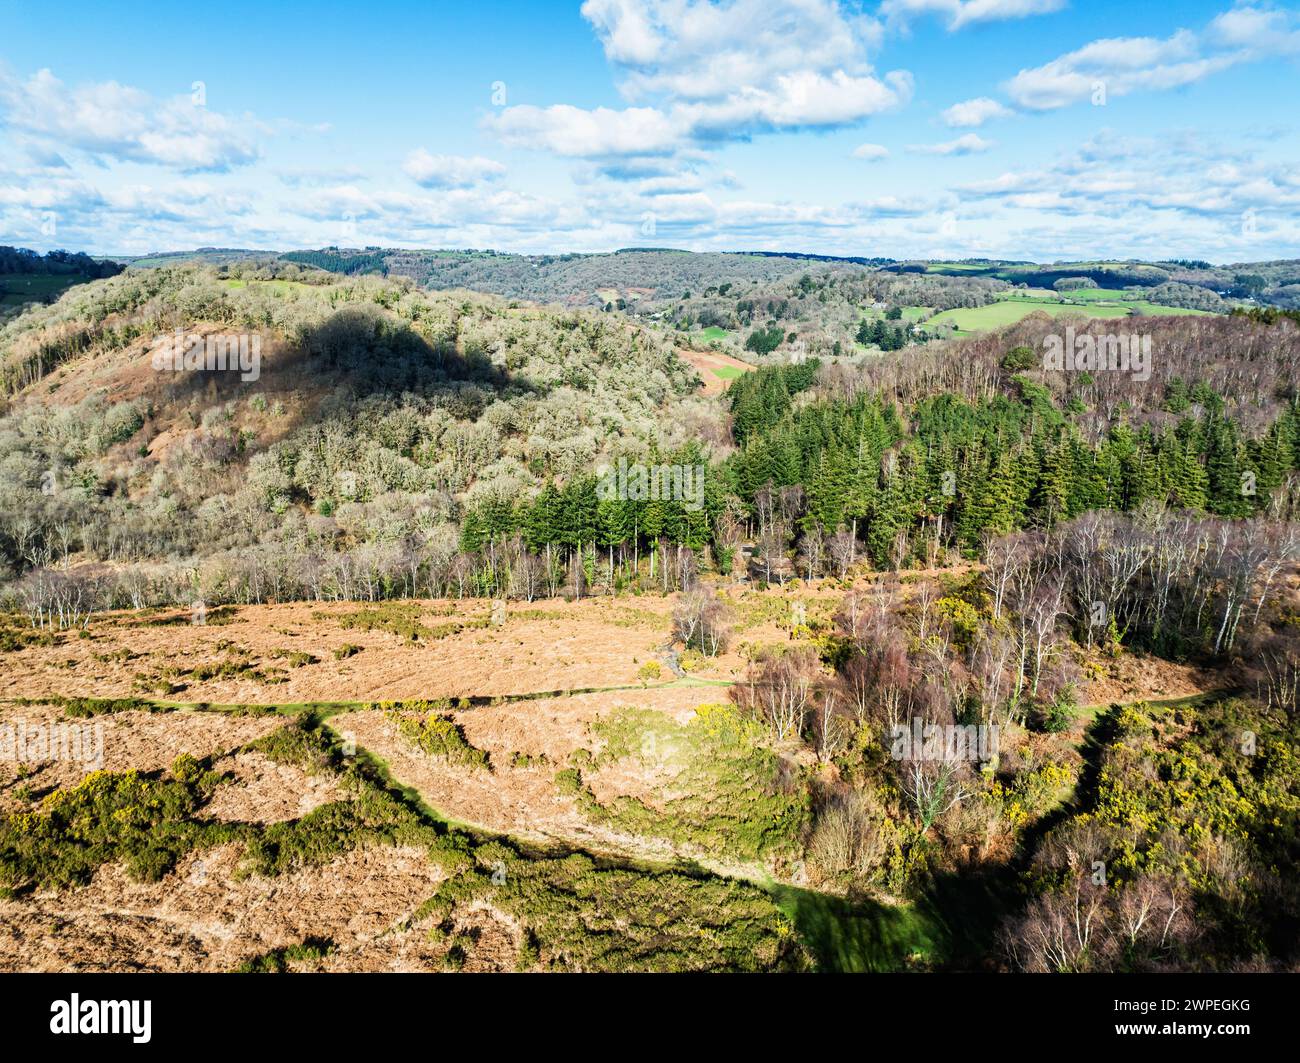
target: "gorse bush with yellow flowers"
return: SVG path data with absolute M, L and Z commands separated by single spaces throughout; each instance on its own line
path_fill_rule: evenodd
M 97 771 L 88 774 L 77 786 L 49 793 L 36 811 L 16 813 L 0 824 L 0 883 L 12 892 L 28 887 L 51 888 L 85 884 L 102 863 L 121 862 L 131 877 L 143 881 L 157 881 L 189 850 L 235 838 L 239 829 L 225 824 L 196 822 L 193 817 L 221 780 L 192 757 L 182 756 L 174 763 L 172 778 L 157 778 L 134 771 L 121 772 Z

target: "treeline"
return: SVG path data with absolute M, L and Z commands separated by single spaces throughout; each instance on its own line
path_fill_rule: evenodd
M 1300 309 L 1293 310 L 1281 309 L 1274 307 L 1235 307 L 1231 312 L 1233 316 L 1246 318 L 1255 322 L 1266 325 L 1272 325 L 1281 320 L 1287 320 L 1300 325 Z
M 406 277 L 430 289 L 466 289 L 520 299 L 598 307 L 609 301 L 598 293 L 609 288 L 638 292 L 637 309 L 662 306 L 667 300 L 725 282 L 748 285 L 781 277 L 802 266 L 799 258 L 727 253 L 692 253 L 667 249 L 629 248 L 610 253 L 589 254 L 523 255 L 485 250 L 437 250 L 385 249 L 378 251 L 388 275 Z M 333 268 L 333 260 L 286 256 L 292 259 Z M 298 256 L 321 255 L 321 251 L 294 253 Z
M 564 588 L 579 597 L 594 585 L 615 593 L 640 582 L 643 558 L 648 566 L 648 580 L 666 591 L 691 587 L 702 554 L 712 545 L 712 556 L 720 571 L 730 572 L 735 547 L 719 538 L 719 527 L 727 507 L 725 479 L 710 470 L 699 445 L 694 443 L 662 458 L 655 450 L 638 465 L 646 478 L 644 492 L 621 491 L 615 473 L 576 476 L 562 487 L 548 482 L 531 501 L 495 496 L 465 513 L 461 526 L 461 550 L 474 560 L 474 585 L 484 594 L 554 595 Z M 622 497 L 635 492 L 655 497 Z M 650 487 L 652 469 L 657 487 Z
M 1225 411 L 1224 400 L 1204 386 L 1170 385 L 1164 405 L 1182 415 L 1167 425 L 1116 423 L 1103 437 L 1090 440 L 1056 404 L 1046 388 L 1024 376 L 1013 379 L 1014 394 L 968 403 L 948 394 L 919 402 L 902 422 L 896 404 L 863 393 L 851 401 L 832 398 L 791 407 L 788 368 L 751 373 L 733 399 L 738 451 L 726 464 L 730 478 L 769 553 L 782 556 L 794 535 L 816 538 L 842 529 L 861 530 L 876 565 L 901 565 L 910 559 L 932 562 L 941 549 L 973 555 L 985 534 L 1053 524 L 1093 509 L 1133 510 L 1150 501 L 1238 518 L 1277 509 L 1289 517 L 1296 511 L 1296 471 L 1300 469 L 1300 407 L 1293 400 L 1262 435 L 1252 439 Z M 763 490 L 798 495 L 791 521 L 769 530 Z
M 626 566 L 661 539 L 701 554 L 701 562 L 728 572 L 743 545 L 750 542 L 757 575 L 769 580 L 844 574 L 861 557 L 882 568 L 931 565 L 962 556 L 977 557 L 986 538 L 1028 528 L 1052 528 L 1091 510 L 1135 511 L 1149 505 L 1176 507 L 1226 518 L 1265 516 L 1294 517 L 1300 500 L 1300 407 L 1293 401 L 1261 436 L 1251 439 L 1205 386 L 1171 386 L 1165 404 L 1184 413 L 1165 427 L 1117 425 L 1102 438 L 1089 441 L 1043 388 L 1023 376 L 1015 381 L 1016 394 L 970 404 L 948 395 L 926 400 L 902 417 L 896 404 L 867 395 L 794 404 L 794 397 L 811 388 L 818 366 L 809 363 L 758 370 L 737 381 L 730 394 L 737 451 L 719 465 L 706 466 L 698 449 L 671 459 L 698 464 L 704 476 L 701 507 L 692 513 L 679 502 L 599 501 L 595 477 L 576 477 L 562 489 L 549 484 L 534 502 L 500 501 L 466 512 L 461 547 L 478 552 L 485 542 L 520 534 L 530 549 L 602 552 L 613 586 L 615 569 L 623 564 L 624 586 L 634 575 Z
M 348 253 L 333 249 L 298 251 L 284 253 L 280 257 L 284 260 L 349 276 L 370 273 L 375 273 L 386 276 L 388 272 L 386 253 L 378 250 L 361 253 Z
M 28 249 L 0 245 L 0 275 L 13 274 L 64 274 L 79 275 L 91 279 L 115 276 L 125 268 L 121 264 L 109 261 L 98 261 L 81 252 L 69 252 L 65 250 L 55 250 L 42 254 Z

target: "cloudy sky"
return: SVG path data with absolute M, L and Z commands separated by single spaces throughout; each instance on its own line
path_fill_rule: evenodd
M 706 250 L 789 250 L 891 257 L 1197 257 L 1223 262 L 1300 256 L 1300 9 L 1257 0 L 1147 4 L 1130 0 L 644 0 L 313 3 L 310 8 L 228 0 L 220 4 L 0 3 L 0 243 L 123 254 L 219 246 L 283 249 L 329 245 L 492 248 L 516 251 L 587 251 L 651 245 Z

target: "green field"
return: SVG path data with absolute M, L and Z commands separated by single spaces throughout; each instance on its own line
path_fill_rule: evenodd
M 961 263 L 936 262 L 926 264 L 925 269 L 927 273 L 950 275 L 969 273 L 979 274 L 987 272 L 996 267 L 989 264 Z
M 1125 304 L 1146 315 L 1202 316 L 1211 314 L 1211 312 L 1197 309 L 1167 306 L 1153 303 L 1143 300 L 1131 300 Z
M 720 379 L 727 380 L 732 380 L 741 376 L 744 371 L 734 366 L 722 366 L 724 367 L 712 368 L 711 372 Z
M 32 302 L 52 301 L 68 288 L 80 283 L 84 283 L 90 279 L 83 274 L 17 274 L 0 277 L 0 309 L 8 310 L 17 308 Z
M 959 335 L 1001 328 L 1016 322 L 1033 312 L 1043 311 L 1054 316 L 1075 315 L 1106 319 L 1129 317 L 1132 311 L 1151 316 L 1200 314 L 1204 311 L 1163 306 L 1144 301 L 1064 303 L 1054 299 L 1018 298 L 1004 299 L 982 307 L 953 309 L 938 314 L 927 323 L 926 327 L 952 321 Z
M 1135 309 L 1148 314 L 1185 315 L 1206 314 L 1210 311 L 1168 306 L 1151 302 L 1142 297 L 1140 288 L 1129 289 L 1097 288 L 1093 289 L 1082 289 L 1056 294 L 1043 289 L 1031 289 L 1010 294 L 1008 298 L 1032 301 L 1039 300 L 1047 302 L 1062 301 L 1071 303 L 1112 304 Z
M 725 340 L 731 337 L 732 333 L 727 330 L 717 326 L 711 326 L 707 328 L 692 334 L 692 341 L 698 343 L 707 343 L 715 341 Z
M 1061 297 L 1074 301 L 1094 302 L 1099 301 L 1129 301 L 1134 298 L 1131 293 L 1123 289 L 1096 288 L 1094 289 L 1081 289 L 1060 293 Z
M 950 322 L 954 324 L 959 333 L 969 333 L 999 328 L 1015 323 L 1031 313 L 1042 310 L 1054 316 L 1070 314 L 1101 318 L 1113 318 L 1128 317 L 1129 307 L 1113 305 L 1087 306 L 1068 305 L 1046 300 L 1013 299 L 1000 301 L 980 307 L 955 309 L 942 312 L 927 322 L 927 326 Z

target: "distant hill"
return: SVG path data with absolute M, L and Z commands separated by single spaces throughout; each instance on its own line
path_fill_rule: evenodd
M 130 268 L 150 268 L 189 262 L 217 265 L 258 260 L 269 260 L 279 257 L 279 251 L 227 248 L 203 247 L 189 251 L 159 252 L 141 256 L 114 256 L 117 260 L 127 264 Z
M 643 315 L 720 288 L 738 298 L 749 288 L 796 280 L 810 267 L 862 275 L 879 273 L 1000 282 L 1007 285 L 1051 289 L 1059 283 L 1085 282 L 1102 289 L 1150 288 L 1147 298 L 1158 304 L 1213 311 L 1226 308 L 1220 301 L 1243 301 L 1285 309 L 1300 309 L 1300 259 L 1214 264 L 1201 260 L 1103 260 L 1045 263 L 1011 259 L 897 260 L 887 257 L 837 256 L 780 251 L 694 252 L 668 248 L 632 247 L 608 253 L 569 253 L 526 255 L 479 249 L 328 248 L 282 252 L 248 249 L 208 247 L 187 251 L 116 257 L 134 269 L 194 262 L 218 266 L 280 259 L 348 276 L 366 275 L 407 277 L 426 288 L 439 290 L 463 288 L 513 298 L 575 306 L 635 310 Z
M 697 253 L 668 249 L 632 249 L 596 254 L 519 255 L 488 251 L 346 249 L 333 247 L 320 250 L 290 252 L 280 256 L 286 260 L 349 275 L 365 273 L 408 277 L 424 287 L 435 289 L 463 288 L 511 297 L 576 306 L 625 308 L 631 303 L 642 309 L 685 297 L 709 287 L 724 285 L 739 287 L 771 282 L 803 268 L 811 261 L 861 268 L 872 259 L 846 259 L 764 252 L 746 253 L 720 252 Z
M 1179 284 L 1206 289 L 1226 298 L 1249 299 L 1285 308 L 1300 307 L 1300 260 L 1282 260 L 1214 265 L 1208 262 L 1187 260 L 1148 262 L 1138 260 L 1069 262 L 1046 264 L 985 260 L 939 262 L 918 260 L 899 263 L 884 268 L 897 272 L 918 272 L 967 277 L 982 276 L 1035 287 L 1051 287 L 1062 280 L 1085 279 L 1102 288 L 1153 287 L 1169 284 Z

